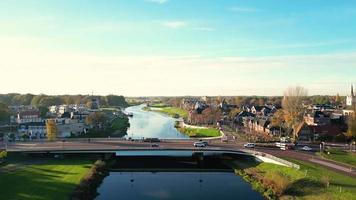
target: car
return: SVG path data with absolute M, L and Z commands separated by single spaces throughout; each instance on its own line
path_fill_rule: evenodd
M 302 149 L 304 151 L 312 151 L 312 148 L 307 146 L 303 146 Z
M 244 147 L 247 148 L 254 148 L 255 146 L 255 144 L 253 143 L 248 143 L 244 144 Z
M 159 147 L 159 145 L 157 144 L 151 144 L 151 147 Z
M 145 137 L 144 142 L 152 142 L 150 143 L 156 142 L 160 142 L 160 139 L 158 138 L 146 138 Z
M 206 144 L 203 142 L 194 142 L 193 146 L 194 144 L 194 147 L 206 147 Z
M 199 140 L 199 142 L 201 142 L 205 144 L 205 146 L 208 146 L 208 142 L 207 141 Z

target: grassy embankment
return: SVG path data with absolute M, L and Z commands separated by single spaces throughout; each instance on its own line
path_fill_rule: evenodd
M 220 136 L 220 131 L 215 128 L 195 128 L 181 127 L 183 128 L 178 128 L 179 131 L 183 133 L 188 135 L 190 137 L 216 137 Z
M 331 171 L 325 168 L 308 163 L 294 160 L 291 160 L 295 163 L 300 165 L 301 169 L 299 170 L 268 163 L 261 163 L 259 164 L 250 162 L 248 165 L 246 162 L 235 163 L 237 166 L 236 173 L 242 176 L 244 179 L 252 184 L 253 188 L 261 193 L 268 199 L 298 199 L 314 200 L 328 199 L 332 200 L 337 199 L 343 200 L 356 199 L 356 179 L 348 176 Z
M 82 178 L 86 175 L 92 166 L 92 162 L 88 160 L 68 159 L 60 159 L 56 160 L 52 159 L 32 159 L 30 160 L 9 160 L 0 167 L 0 199 L 4 199 L 9 200 L 13 199 L 22 200 L 57 200 L 67 199 L 74 189 L 80 182 Z
M 329 151 L 329 154 L 325 153 L 316 153 L 320 156 L 324 157 L 324 158 L 332 160 L 338 162 L 347 164 L 356 167 L 356 153 L 348 152 L 342 150 L 334 149 Z
M 170 107 L 164 104 L 153 104 L 146 107 L 142 108 L 147 111 L 153 111 L 163 113 L 175 118 L 180 118 L 178 117 L 187 118 L 188 116 L 188 111 L 185 110 L 180 108 L 174 107 Z M 152 108 L 157 108 L 155 109 L 150 109 Z

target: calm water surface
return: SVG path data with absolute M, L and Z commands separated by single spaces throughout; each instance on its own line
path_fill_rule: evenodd
M 173 139 L 177 138 L 181 139 L 184 138 L 188 138 L 187 136 L 181 133 L 174 128 L 175 119 L 160 113 L 145 111 L 141 109 L 145 106 L 143 104 L 138 106 L 133 106 L 126 109 L 127 112 L 133 113 L 133 117 L 129 118 L 130 126 L 128 131 L 128 135 L 125 137 L 130 137 L 140 139 L 143 137 L 148 138 L 152 138 Z
M 234 200 L 238 199 L 245 200 L 256 200 L 263 199 L 260 194 L 252 190 L 250 185 L 244 181 L 241 177 L 237 176 L 232 173 L 224 172 L 160 172 L 156 173 L 148 172 L 111 172 L 109 176 L 105 178 L 102 184 L 98 189 L 99 195 L 96 200 L 176 200 L 180 199 L 185 200 Z

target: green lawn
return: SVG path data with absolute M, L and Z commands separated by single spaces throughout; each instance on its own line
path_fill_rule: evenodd
M 187 118 L 188 116 L 188 111 L 185 110 L 180 108 L 175 107 L 171 107 L 163 106 L 163 104 L 158 106 L 154 106 L 144 107 L 143 110 L 149 111 L 153 111 L 163 113 L 177 118 L 178 117 Z M 155 108 L 160 108 L 158 109 L 150 109 L 150 107 Z
M 356 153 L 346 152 L 347 151 L 338 150 L 334 149 L 336 150 L 329 150 L 330 154 L 322 153 L 318 153 L 318 155 L 319 155 L 327 159 L 328 159 L 343 163 L 355 166 L 356 168 Z
M 167 105 L 162 103 L 159 103 L 155 104 L 150 104 L 149 107 L 151 107 L 160 108 L 167 107 Z
M 290 160 L 293 162 L 300 165 L 300 170 L 290 168 L 268 163 L 253 164 L 237 166 L 245 172 L 251 174 L 254 180 L 260 179 L 260 183 L 253 181 L 251 183 L 255 189 L 263 193 L 268 193 L 267 190 L 260 189 L 259 185 L 270 185 L 266 188 L 276 187 L 280 189 L 283 181 L 286 187 L 283 194 L 279 199 L 316 200 L 329 199 L 345 200 L 356 199 L 356 179 L 345 175 L 334 172 L 317 165 L 295 160 Z M 326 182 L 330 183 L 329 187 L 326 186 Z
M 215 137 L 220 136 L 220 131 L 215 128 L 197 129 L 199 128 L 188 128 L 184 127 L 186 128 L 179 128 L 179 131 L 183 133 L 188 135 L 190 137 Z
M 60 160 L 30 160 L 34 163 L 24 163 L 20 161 L 8 161 L 8 163 L 0 167 L 0 199 L 13 200 L 56 200 L 56 199 L 60 200 L 67 199 L 76 186 L 89 170 L 93 162 L 85 160 L 59 159 Z

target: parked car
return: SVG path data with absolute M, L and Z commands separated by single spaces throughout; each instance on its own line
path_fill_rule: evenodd
M 203 142 L 194 142 L 194 147 L 206 147 L 206 144 Z
M 159 147 L 159 145 L 157 144 L 151 144 L 151 147 Z
M 247 148 L 254 148 L 255 146 L 255 144 L 253 143 L 248 143 L 244 144 L 244 147 Z
M 303 146 L 302 149 L 304 151 L 312 151 L 312 148 L 307 146 Z

